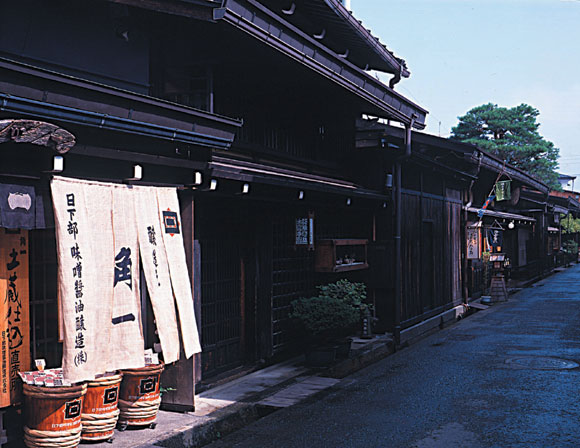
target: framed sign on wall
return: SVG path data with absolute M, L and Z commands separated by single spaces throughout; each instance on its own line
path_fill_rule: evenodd
M 295 242 L 296 246 L 306 247 L 311 250 L 314 249 L 314 213 L 309 211 L 308 216 L 304 217 L 300 217 L 296 218 L 295 227 Z

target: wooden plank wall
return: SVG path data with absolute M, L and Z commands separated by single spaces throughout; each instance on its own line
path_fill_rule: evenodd
M 461 251 L 462 246 L 461 241 L 461 204 L 451 202 L 447 202 L 447 219 L 449 230 L 450 241 L 449 248 L 449 255 L 451 279 L 451 298 L 454 303 L 462 302 L 462 286 Z
M 402 213 L 403 217 L 402 238 L 403 285 L 402 290 L 402 326 L 407 327 L 461 301 L 461 205 L 455 197 L 460 193 L 452 189 L 451 197 L 446 198 L 412 192 L 402 193 Z

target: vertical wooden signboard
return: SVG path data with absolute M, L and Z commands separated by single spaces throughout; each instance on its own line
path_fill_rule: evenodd
M 4 407 L 19 403 L 21 395 L 21 384 L 18 377 L 18 371 L 29 370 L 30 366 L 29 311 L 29 265 L 28 232 L 23 230 L 16 230 L 0 229 L 0 359 L 0 407 Z
M 466 230 L 467 242 L 467 259 L 476 259 L 480 258 L 479 249 L 479 228 L 470 227 L 468 226 Z

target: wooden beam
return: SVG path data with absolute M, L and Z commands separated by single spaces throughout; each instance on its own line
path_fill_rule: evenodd
M 213 16 L 213 8 L 220 5 L 214 5 L 212 6 L 210 2 L 199 2 L 199 4 L 185 3 L 181 1 L 171 0 L 105 0 L 111 3 L 121 4 L 137 8 L 150 10 L 156 12 L 208 21 L 214 21 Z
M 48 147 L 61 154 L 65 154 L 75 145 L 76 141 L 75 136 L 71 133 L 55 125 L 46 122 L 40 121 L 16 119 L 9 119 L 5 120 L 0 120 L 0 144 L 8 142 L 25 143 Z

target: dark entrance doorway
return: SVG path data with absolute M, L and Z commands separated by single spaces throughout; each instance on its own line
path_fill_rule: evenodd
M 243 365 L 246 360 L 245 333 L 245 323 L 243 305 L 244 271 L 242 257 L 242 236 L 245 232 L 241 227 L 246 225 L 241 215 L 240 206 L 231 201 L 215 198 L 211 201 L 199 200 L 196 206 L 196 232 L 201 254 L 201 341 L 202 345 L 201 362 L 202 380 Z

